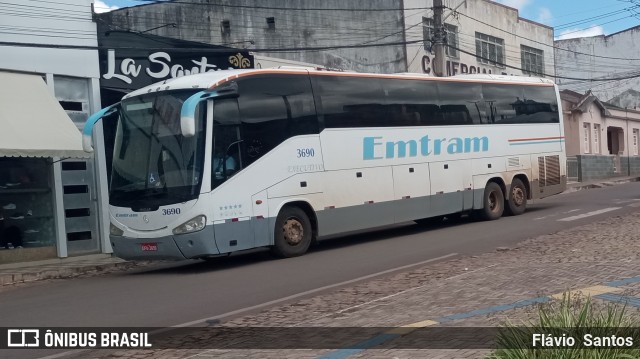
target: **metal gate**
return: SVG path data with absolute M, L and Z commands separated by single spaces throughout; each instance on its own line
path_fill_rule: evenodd
M 98 227 L 97 204 L 97 195 L 93 165 L 93 160 L 75 159 L 71 160 L 66 160 L 61 163 L 62 170 L 61 172 L 63 191 L 63 200 L 67 243 L 67 247 L 70 255 L 82 254 L 100 252 L 100 247 Z

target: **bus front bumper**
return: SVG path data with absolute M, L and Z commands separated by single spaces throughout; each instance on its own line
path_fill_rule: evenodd
M 114 255 L 120 258 L 128 260 L 180 260 L 196 258 L 201 258 L 219 254 L 214 238 L 213 226 L 206 226 L 203 230 L 193 233 L 153 238 L 134 238 L 123 236 L 110 236 L 113 251 Z

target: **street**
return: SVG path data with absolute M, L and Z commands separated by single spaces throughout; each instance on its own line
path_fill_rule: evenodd
M 510 247 L 527 238 L 550 233 L 635 211 L 640 205 L 640 184 L 636 182 L 563 194 L 538 201 L 522 216 L 506 217 L 490 222 L 477 222 L 464 218 L 457 222 L 426 226 L 410 224 L 380 231 L 324 240 L 306 256 L 284 260 L 274 260 L 264 252 L 213 260 L 209 262 L 195 261 L 164 263 L 130 271 L 86 278 L 38 282 L 23 287 L 3 288 L 0 297 L 0 315 L 4 327 L 19 326 L 89 326 L 93 327 L 132 326 L 158 327 L 184 325 L 206 325 L 206 321 L 217 322 L 297 299 L 311 296 L 383 274 L 399 271 L 449 258 L 481 254 L 502 247 Z M 45 355 L 43 351 L 11 352 L 11 358 L 37 358 Z

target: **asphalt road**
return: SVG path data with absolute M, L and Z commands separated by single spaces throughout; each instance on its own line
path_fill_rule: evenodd
M 235 315 L 246 314 L 263 306 L 276 305 L 284 298 L 309 296 L 366 278 L 362 278 L 401 267 L 454 255 L 471 255 L 494 250 L 498 247 L 509 247 L 526 238 L 555 232 L 610 217 L 637 211 L 640 207 L 640 181 L 598 189 L 584 190 L 555 196 L 530 204 L 526 214 L 514 217 L 504 217 L 496 221 L 479 222 L 466 219 L 429 226 L 419 226 L 412 223 L 387 229 L 325 240 L 303 257 L 275 260 L 264 252 L 217 259 L 211 262 L 187 261 L 159 265 L 137 270 L 95 277 L 37 283 L 0 292 L 0 327 L 63 326 L 112 327 L 117 326 L 158 327 L 185 324 L 196 325 L 206 319 L 213 320 L 230 313 Z M 11 352 L 10 358 L 34 358 L 44 356 L 46 352 Z

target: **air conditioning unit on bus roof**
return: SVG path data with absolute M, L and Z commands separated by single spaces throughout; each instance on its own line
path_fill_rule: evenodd
M 507 75 L 485 74 L 459 74 L 451 77 L 457 78 L 468 79 L 483 79 L 502 80 L 511 81 L 528 82 L 533 83 L 538 82 L 553 83 L 553 81 L 545 78 L 539 77 L 526 76 L 516 75 Z

